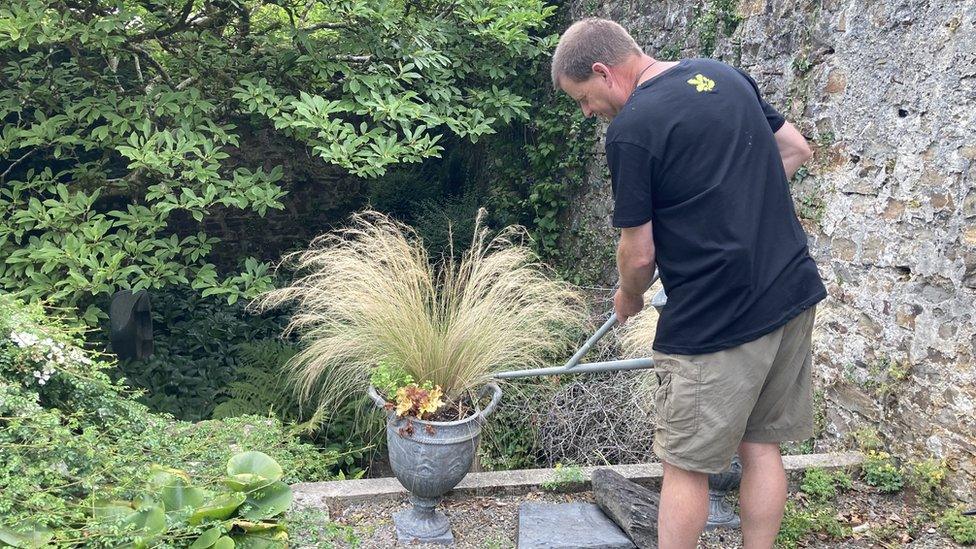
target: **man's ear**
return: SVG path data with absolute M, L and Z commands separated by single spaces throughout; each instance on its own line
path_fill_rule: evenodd
M 596 62 L 591 67 L 592 72 L 597 76 L 602 78 L 604 80 L 609 84 L 611 81 L 611 77 L 610 68 L 606 65 L 602 63 Z

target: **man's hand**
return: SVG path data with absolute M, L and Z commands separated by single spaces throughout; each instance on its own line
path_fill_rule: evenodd
M 624 324 L 628 318 L 637 314 L 643 307 L 644 302 L 643 295 L 651 283 L 655 267 L 652 223 L 649 221 L 643 225 L 622 229 L 617 251 L 617 264 L 620 277 L 619 282 L 619 288 L 614 296 L 614 306 L 619 324 Z
M 619 288 L 614 295 L 614 308 L 618 320 L 618 324 L 624 325 L 628 318 L 634 316 L 642 310 L 644 305 L 643 295 L 639 294 L 631 294 L 626 292 Z

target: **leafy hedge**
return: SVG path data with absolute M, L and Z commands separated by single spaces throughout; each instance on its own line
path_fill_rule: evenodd
M 327 479 L 338 455 L 320 451 L 291 437 L 277 420 L 250 416 L 196 423 L 177 421 L 168 416 L 150 413 L 124 385 L 112 381 L 105 371 L 113 365 L 97 354 L 82 348 L 80 329 L 47 318 L 40 307 L 26 305 L 0 293 L 0 455 L 0 527 L 7 531 L 46 527 L 54 532 L 56 544 L 72 546 L 118 546 L 133 536 L 134 525 L 123 529 L 113 517 L 97 517 L 95 510 L 108 501 L 144 502 L 161 500 L 162 494 L 151 482 L 161 466 L 182 471 L 201 489 L 217 492 L 229 459 L 240 452 L 259 449 L 281 463 L 283 482 Z M 205 524 L 168 530 L 158 541 L 172 544 L 194 539 Z
M 180 419 L 194 421 L 210 418 L 214 408 L 229 397 L 228 386 L 238 378 L 241 365 L 241 346 L 247 343 L 277 339 L 286 323 L 280 315 L 254 315 L 247 312 L 241 303 L 229 304 L 216 297 L 202 297 L 190 288 L 183 287 L 154 291 L 151 295 L 155 347 L 153 356 L 143 360 L 127 360 L 119 363 L 119 368 L 132 386 L 147 390 L 141 398 L 153 411 L 170 413 Z M 268 408 L 254 413 L 266 416 Z M 257 385 L 256 390 L 262 391 L 270 388 Z M 106 325 L 102 333 L 107 334 L 110 328 Z
M 244 162 L 241 152 L 256 133 L 295 144 L 295 156 L 312 156 L 344 173 L 367 178 L 382 175 L 391 167 L 441 155 L 445 135 L 473 142 L 513 120 L 526 117 L 527 101 L 508 87 L 524 62 L 545 56 L 554 38 L 532 36 L 555 11 L 542 0 L 493 1 L 465 0 L 320 1 L 303 4 L 257 0 L 198 2 L 183 0 L 66 0 L 53 4 L 44 0 L 7 0 L 0 9 L 0 252 L 0 288 L 81 308 L 89 326 L 103 316 L 94 299 L 119 290 L 188 285 L 205 296 L 217 294 L 231 302 L 265 291 L 272 282 L 265 263 L 247 257 L 238 273 L 219 272 L 212 260 L 220 211 L 265 212 L 284 208 L 287 198 L 282 165 L 268 160 Z

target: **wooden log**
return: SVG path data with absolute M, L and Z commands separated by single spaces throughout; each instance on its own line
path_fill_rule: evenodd
M 657 520 L 660 494 L 649 489 L 632 482 L 613 470 L 600 468 L 592 473 L 592 490 L 597 504 L 606 515 L 618 525 L 637 547 L 642 549 L 657 548 Z

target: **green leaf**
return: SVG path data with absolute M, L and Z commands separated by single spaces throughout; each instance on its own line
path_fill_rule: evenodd
M 212 494 L 205 490 L 197 487 L 180 485 L 173 485 L 162 488 L 161 498 L 167 512 L 179 510 L 189 507 L 196 508 L 201 506 Z
M 246 501 L 247 497 L 244 493 L 235 492 L 221 495 L 212 500 L 202 507 L 197 509 L 188 519 L 189 524 L 194 526 L 203 522 L 211 520 L 224 520 L 231 516 L 237 509 L 242 504 Z
M 132 502 L 120 500 L 112 500 L 110 501 L 96 501 L 93 506 L 92 511 L 94 517 L 101 518 L 128 516 L 134 511 L 134 505 Z
M 214 526 L 203 533 L 190 545 L 189 549 L 207 549 L 213 546 L 222 535 L 224 531 L 221 526 Z
M 16 531 L 6 528 L 0 527 L 0 544 L 3 544 L 19 548 L 37 548 L 46 546 L 54 536 L 53 531 L 45 526 L 37 525 L 32 525 L 28 531 Z
M 156 505 L 149 505 L 139 509 L 124 521 L 122 524 L 127 525 L 133 525 L 137 531 L 149 537 L 163 533 L 166 529 L 166 521 L 164 509 Z
M 258 451 L 249 451 L 234 455 L 229 461 L 227 467 L 227 474 L 232 477 L 239 474 L 247 474 L 256 475 L 271 481 L 277 481 L 282 478 L 283 472 L 279 464 L 272 458 L 266 454 Z
M 235 475 L 222 479 L 223 484 L 235 491 L 248 492 L 265 487 L 273 483 L 275 481 L 255 474 L 244 473 Z
M 287 540 L 287 534 L 284 532 L 279 532 L 273 536 L 268 536 L 267 533 L 250 533 L 234 536 L 237 549 L 284 549 L 288 547 Z
M 234 540 L 228 536 L 220 537 L 214 545 L 214 549 L 234 549 L 236 544 Z
M 283 513 L 290 507 L 292 500 L 292 492 L 289 486 L 283 482 L 279 481 L 253 492 L 246 498 L 247 509 L 241 516 L 252 521 L 258 521 L 271 518 Z

